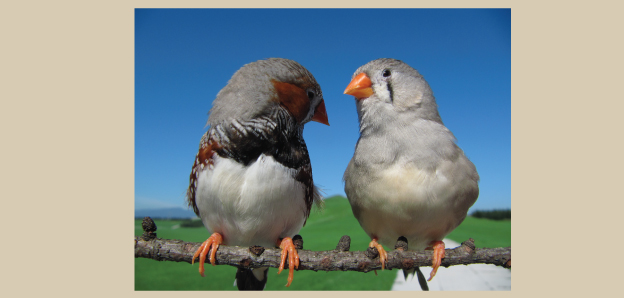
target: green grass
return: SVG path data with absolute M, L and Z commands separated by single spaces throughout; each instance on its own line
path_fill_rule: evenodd
M 181 262 L 158 261 L 144 258 L 135 258 L 135 290 L 235 290 L 232 286 L 236 269 L 230 266 L 207 266 L 206 278 L 202 278 L 198 272 L 198 264 L 192 265 Z M 209 235 L 207 230 L 203 227 L 197 228 L 172 228 L 183 222 L 179 220 L 155 220 L 157 227 L 157 237 L 165 239 L 178 239 L 193 242 L 202 242 L 206 240 Z M 143 233 L 141 225 L 142 220 L 135 220 L 135 235 L 138 236 Z M 220 284 L 229 286 L 215 287 Z
M 468 216 L 461 225 L 448 235 L 447 238 L 459 243 L 467 240 L 472 237 L 475 241 L 475 246 L 479 248 L 484 248 L 507 247 L 511 246 L 511 220 L 496 220 L 475 218 Z
M 135 290 L 237 290 L 233 285 L 236 268 L 229 266 L 206 266 L 206 277 L 199 276 L 197 264 L 179 263 L 137 258 L 135 262 Z M 370 240 L 352 214 L 348 201 L 342 197 L 326 199 L 324 211 L 313 210 L 305 227 L 298 233 L 303 237 L 305 250 L 333 250 L 342 236 L 348 234 L 351 238 L 351 251 L 362 251 L 366 249 Z M 397 274 L 396 270 L 377 271 L 377 276 L 372 272 L 367 273 L 355 272 L 333 272 L 295 271 L 294 280 L 289 288 L 285 287 L 287 275 L 286 269 L 278 276 L 276 268 L 269 268 L 267 290 L 389 290 Z M 477 247 L 498 247 L 511 245 L 511 221 L 495 221 L 468 217 L 448 238 L 460 243 L 472 237 Z M 182 221 L 163 221 L 155 220 L 158 230 L 156 231 L 159 238 L 172 239 L 180 239 L 185 241 L 202 242 L 210 235 L 205 228 L 173 228 Z M 141 220 L 135 220 L 135 235 L 142 235 Z

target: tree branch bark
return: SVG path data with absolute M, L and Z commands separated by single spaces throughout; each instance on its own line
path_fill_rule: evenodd
M 313 251 L 298 249 L 300 264 L 298 270 L 331 271 L 352 271 L 367 272 L 381 269 L 377 250 L 371 247 L 366 251 L 349 251 L 350 236 L 343 236 L 336 249 L 328 251 Z M 143 222 L 144 234 L 140 237 L 135 237 L 135 258 L 148 258 L 161 261 L 170 261 L 191 263 L 194 253 L 200 247 L 201 243 L 156 238 L 156 228 L 151 218 L 146 217 Z M 281 260 L 281 250 L 276 248 L 264 248 L 256 246 L 248 247 L 228 246 L 220 245 L 216 254 L 216 265 L 228 265 L 246 268 L 271 267 L 278 268 Z M 446 267 L 457 265 L 466 265 L 479 263 L 488 264 L 511 268 L 511 247 L 502 248 L 475 248 L 473 239 L 469 239 L 456 248 L 446 250 L 441 266 Z M 433 251 L 407 251 L 407 242 L 400 238 L 395 250 L 389 251 L 385 269 L 408 269 L 418 266 L 431 266 Z M 302 241 L 293 240 L 297 243 L 302 247 Z

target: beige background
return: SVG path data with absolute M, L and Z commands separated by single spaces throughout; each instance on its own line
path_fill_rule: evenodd
M 188 292 L 134 292 L 133 266 L 134 142 L 134 7 L 204 7 L 210 3 L 202 1 L 120 1 L 115 4 L 102 1 L 29 1 L 18 4 L 2 4 L 0 15 L 2 44 L 0 125 L 2 134 L 2 187 L 2 290 L 12 296 L 55 295 L 70 297 L 181 296 L 207 297 L 218 293 Z M 511 293 L 432 293 L 428 295 L 513 296 L 561 294 L 594 294 L 614 290 L 621 282 L 621 273 L 612 260 L 611 247 L 620 248 L 622 192 L 614 189 L 622 184 L 622 123 L 622 33 L 621 8 L 597 0 L 581 6 L 567 0 L 536 5 L 521 1 L 444 1 L 444 5 L 455 7 L 512 7 L 512 88 L 514 249 L 515 253 L 513 286 Z M 298 5 L 324 7 L 407 6 L 408 2 L 341 1 L 315 1 Z M 420 1 L 408 3 L 414 7 L 441 7 L 439 2 Z M 263 297 L 287 296 L 292 292 L 255 293 Z M 273 7 L 291 6 L 293 1 L 278 1 Z M 357 297 L 371 297 L 382 293 L 362 292 Z M 317 296 L 313 292 L 293 293 L 308 297 Z

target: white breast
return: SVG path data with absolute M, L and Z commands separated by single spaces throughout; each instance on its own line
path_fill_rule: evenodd
M 430 241 L 440 240 L 456 227 L 463 219 L 460 214 L 465 215 L 469 205 L 457 202 L 464 199 L 457 196 L 467 188 L 477 187 L 477 182 L 463 175 L 449 175 L 442 165 L 437 171 L 428 171 L 409 165 L 396 163 L 391 166 L 378 172 L 376 176 L 369 184 L 361 186 L 362 190 L 357 192 L 354 207 L 361 225 L 370 236 L 379 238 L 384 245 L 393 247 L 398 237 L 403 236 L 408 238 L 409 249 L 423 249 Z
M 294 236 L 301 228 L 305 220 L 306 206 L 304 196 L 304 186 L 293 178 L 296 170 L 285 167 L 277 162 L 270 156 L 260 155 L 258 159 L 246 167 L 230 159 L 215 156 L 214 168 L 202 172 L 198 178 L 196 203 L 199 209 L 203 223 L 209 230 L 222 234 L 224 238 L 224 244 L 244 246 L 257 245 L 270 247 L 274 246 L 278 238 Z

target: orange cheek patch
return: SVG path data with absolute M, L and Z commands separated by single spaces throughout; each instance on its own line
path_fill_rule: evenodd
M 304 119 L 308 112 L 310 108 L 310 102 L 305 90 L 293 84 L 281 82 L 273 80 L 272 82 L 277 93 L 277 98 L 274 100 L 287 109 L 299 123 Z

